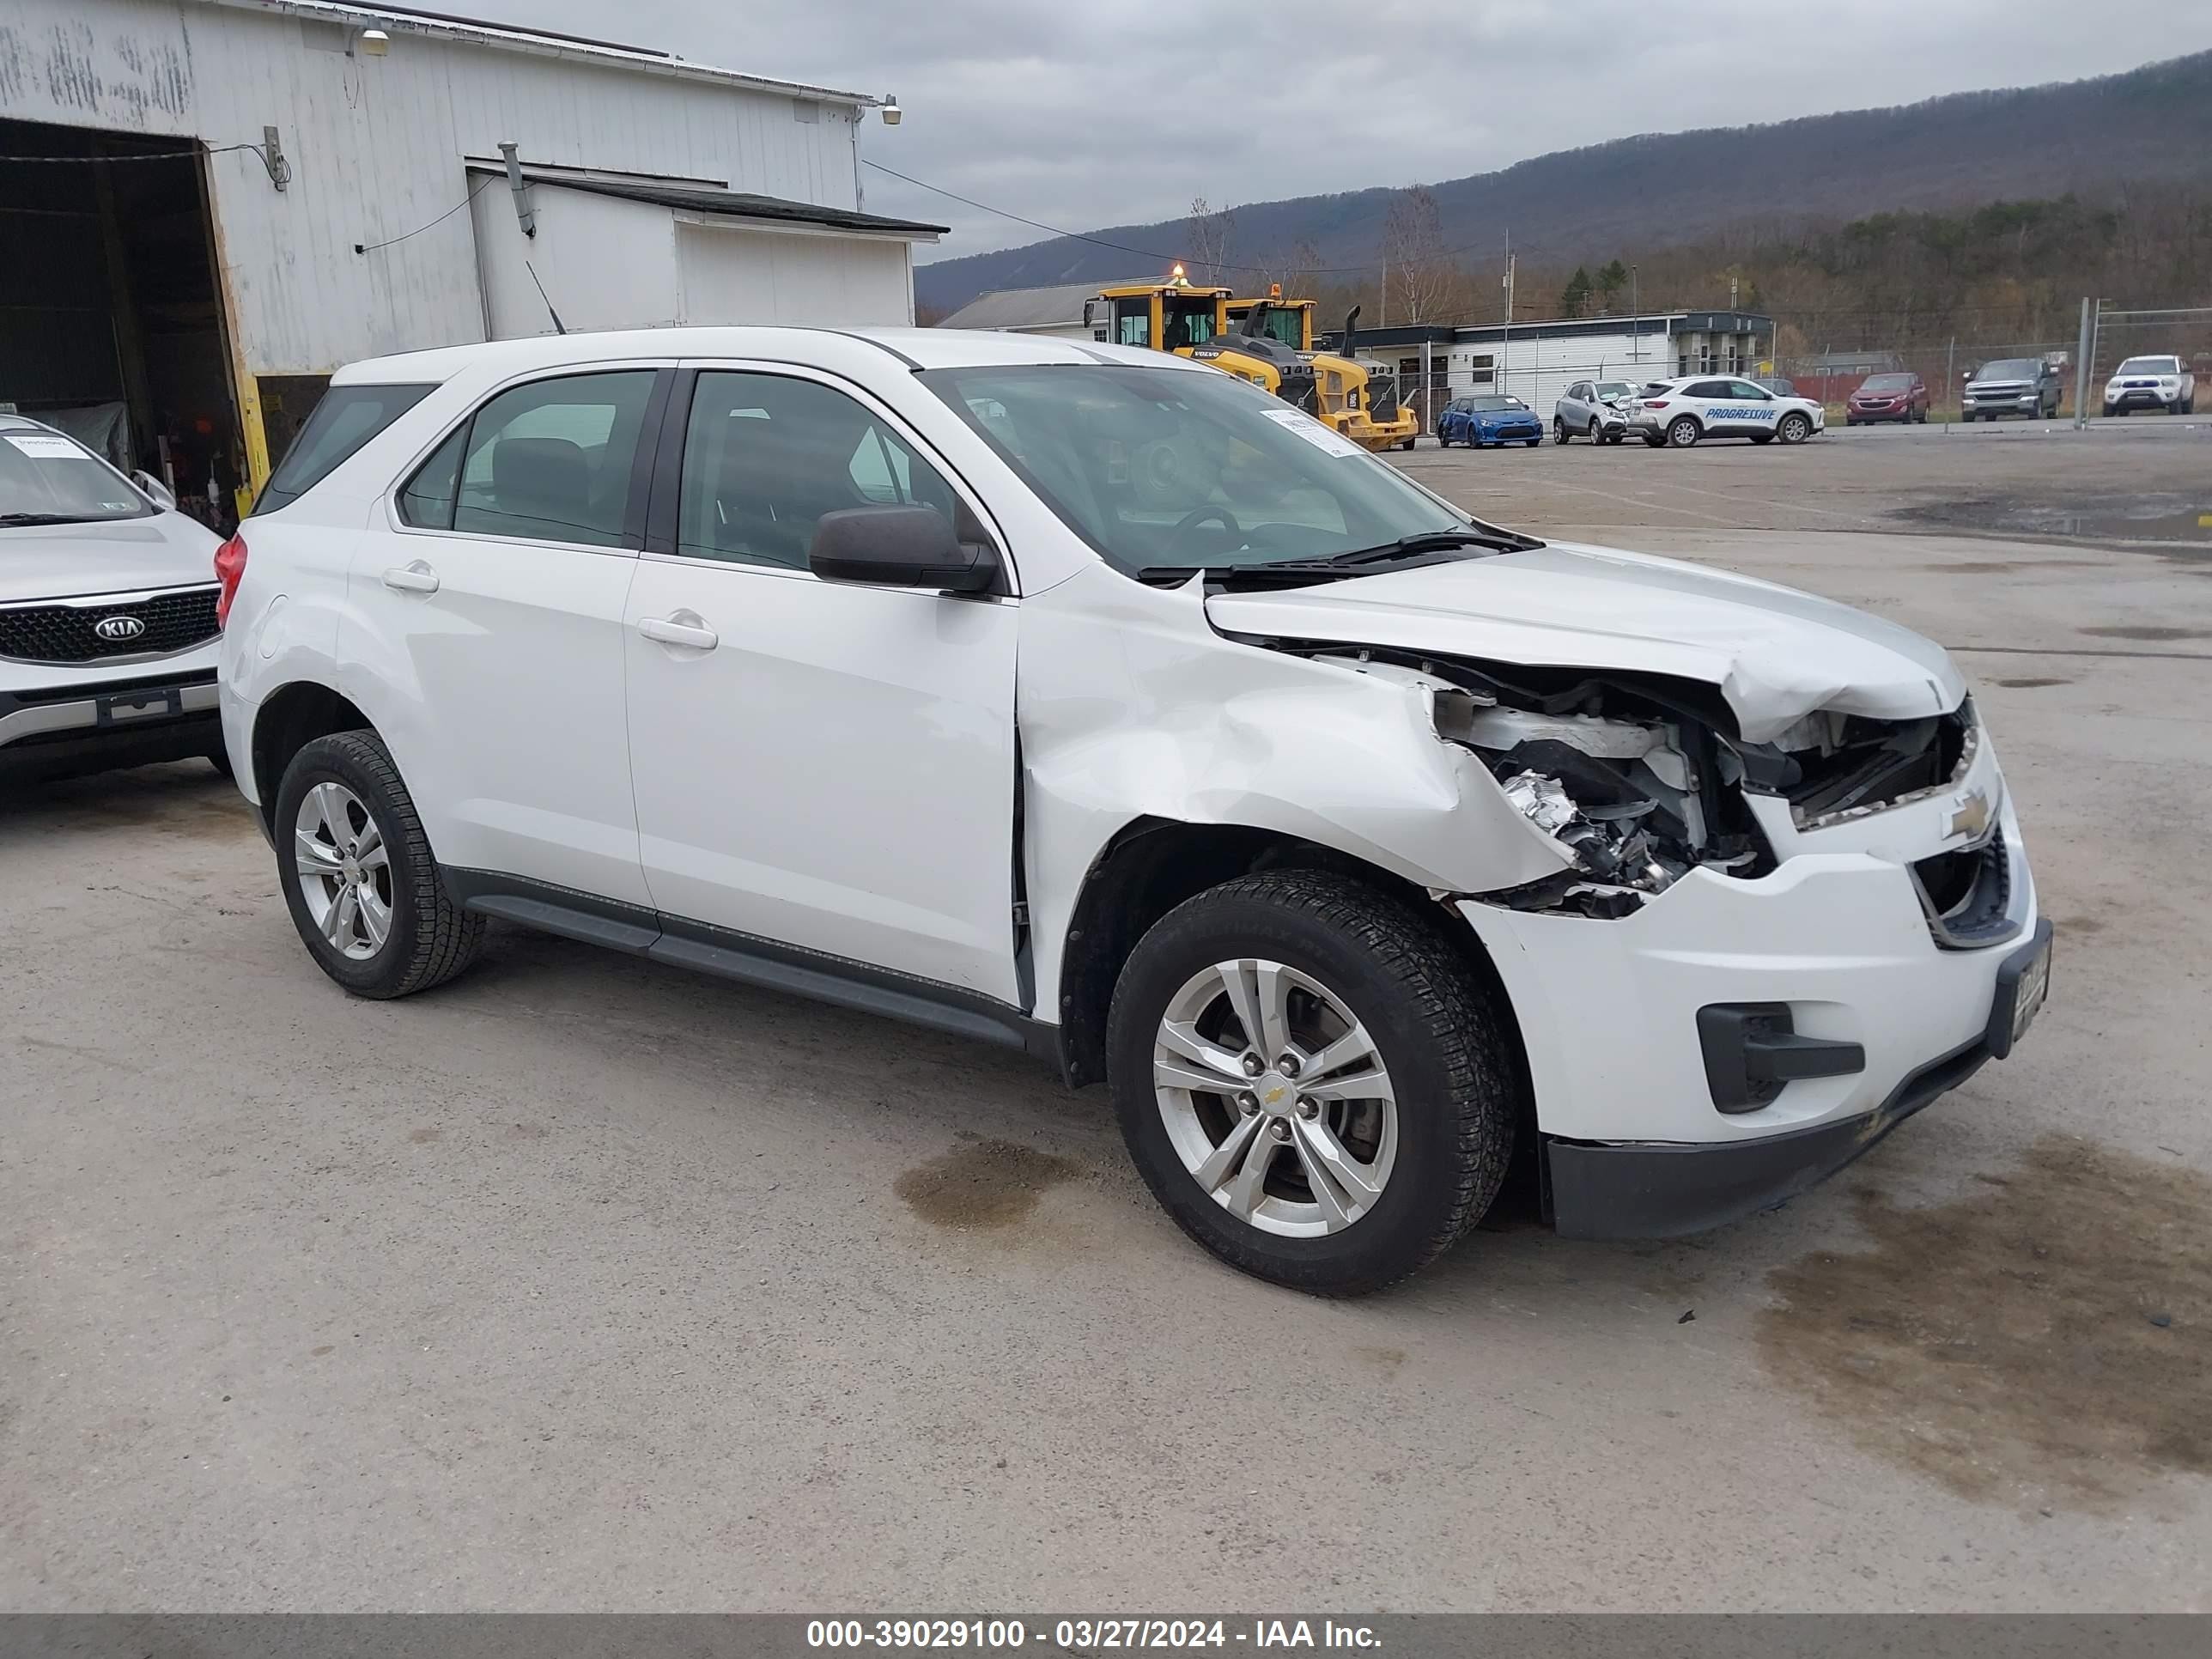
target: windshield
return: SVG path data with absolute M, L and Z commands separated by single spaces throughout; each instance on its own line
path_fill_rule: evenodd
M 1526 405 L 1516 398 L 1501 395 L 1475 397 L 1467 399 L 1464 406 L 1471 411 L 1489 411 L 1526 409 Z
M 1270 307 L 1261 323 L 1261 331 L 1263 337 L 1271 337 L 1294 349 L 1304 349 L 1303 311 L 1299 308 L 1275 306 Z M 1231 332 L 1241 332 L 1250 317 L 1250 308 L 1231 313 Z
M 919 377 L 1007 459 L 1066 526 L 1125 574 L 1169 567 L 1249 567 L 1318 559 L 1393 543 L 1407 535 L 1489 528 L 1470 520 L 1314 418 L 1227 374 L 1133 367 L 1022 366 L 932 370 Z
M 1902 392 L 1909 390 L 1913 383 L 1913 376 L 1908 374 L 1882 374 L 1869 376 L 1863 383 L 1861 390 L 1870 392 Z
M 150 516 L 156 510 L 113 469 L 77 442 L 62 434 L 34 428 L 0 428 L 0 526 L 129 520 Z
M 2160 374 L 2172 375 L 2179 374 L 2179 359 L 2170 356 L 2133 357 L 2123 362 L 2115 373 L 2121 374 Z
M 1985 365 L 1974 378 L 1980 380 L 2033 380 L 2039 377 L 2041 365 L 2034 360 L 2003 360 Z
M 1170 350 L 1201 344 L 1214 335 L 1215 301 L 1212 295 L 1202 297 L 1167 296 L 1163 304 L 1163 347 Z
M 1632 395 L 1634 389 L 1630 383 L 1620 381 L 1602 381 L 1596 384 L 1595 392 L 1597 398 L 1602 400 L 1609 400 Z

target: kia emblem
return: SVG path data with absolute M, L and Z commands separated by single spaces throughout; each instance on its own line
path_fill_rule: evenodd
M 136 639 L 145 632 L 145 624 L 140 617 L 126 615 L 116 615 L 102 618 L 94 624 L 94 632 L 101 640 L 111 642 L 121 642 Z

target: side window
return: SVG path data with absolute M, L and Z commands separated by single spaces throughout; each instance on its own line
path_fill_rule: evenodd
M 1118 299 L 1115 303 L 1115 343 L 1125 345 L 1145 347 L 1152 345 L 1150 325 L 1151 302 L 1148 296 Z
M 402 521 L 414 527 L 450 530 L 453 526 L 462 454 L 470 428 L 465 425 L 457 429 L 433 453 L 403 488 L 398 504 Z
M 1725 381 L 1698 381 L 1686 388 L 1684 395 L 1693 398 L 1719 399 L 1725 400 L 1732 395 Z
M 764 374 L 713 371 L 698 375 L 687 426 L 678 505 L 678 552 L 690 556 L 805 569 L 817 521 L 826 512 L 876 505 L 909 503 L 930 506 L 957 522 L 957 497 L 942 476 L 865 407 L 842 392 L 816 382 Z
M 640 434 L 655 377 L 652 370 L 624 370 L 560 377 L 509 388 L 480 407 L 466 428 L 434 453 L 402 491 L 401 514 L 409 524 L 592 546 L 620 547 Z
M 1773 395 L 1765 390 L 1752 383 L 1739 380 L 1730 383 L 1729 395 L 1736 399 L 1753 402 L 1771 401 Z

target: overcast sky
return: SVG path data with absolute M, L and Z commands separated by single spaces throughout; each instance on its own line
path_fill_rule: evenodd
M 1269 0 L 1257 5 L 1206 0 L 447 0 L 450 9 L 649 46 L 734 70 L 898 97 L 906 118 L 895 130 L 868 118 L 861 154 L 916 178 L 1070 231 L 1180 216 L 1195 194 L 1231 203 L 1462 177 L 1545 153 L 1633 134 L 1755 122 L 2108 73 L 2212 46 L 2212 0 Z M 1042 234 L 865 169 L 867 208 L 954 228 L 927 260 L 1040 240 Z

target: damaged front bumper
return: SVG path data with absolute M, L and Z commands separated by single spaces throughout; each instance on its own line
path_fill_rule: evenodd
M 1483 942 L 1519 1018 L 1543 1139 L 1549 1212 L 1562 1234 L 1584 1237 L 1668 1237 L 1704 1230 L 1782 1202 L 1864 1152 L 1899 1122 L 2009 1049 L 2014 1002 L 2046 985 L 2050 927 L 2042 921 L 2008 802 L 1997 825 L 2010 866 L 2002 941 L 1961 950 L 1941 938 L 1909 865 L 1873 849 L 1797 851 L 1765 876 L 1747 879 L 1695 869 L 1632 915 L 1608 920 L 1460 900 L 1456 907 Z M 1769 1079 L 1750 1095 L 1723 1082 L 1729 1057 L 1713 1052 L 1713 1031 L 1745 1027 L 1699 1016 L 1705 1010 L 1771 1010 L 1757 1074 Z M 1884 838 L 1871 823 L 1834 843 Z

